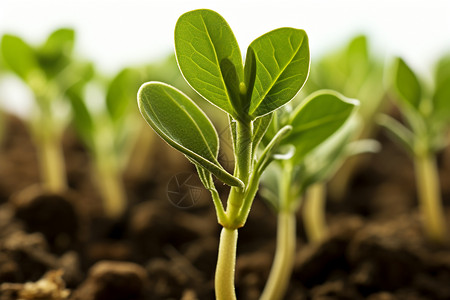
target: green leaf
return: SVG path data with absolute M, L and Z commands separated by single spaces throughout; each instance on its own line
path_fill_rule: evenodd
M 192 100 L 176 89 L 163 83 L 155 82 L 149 82 L 142 85 L 138 93 L 138 103 L 140 111 L 144 118 L 155 131 L 170 145 L 187 156 L 191 160 L 213 174 L 222 181 L 232 186 L 244 187 L 241 181 L 228 173 L 221 167 L 217 160 L 219 148 L 218 137 L 217 133 L 211 122 L 203 112 Z
M 236 82 L 243 82 L 243 69 L 241 53 L 235 37 L 231 29 L 223 17 L 211 10 L 202 9 L 193 11 L 183 14 L 178 20 L 175 29 L 175 50 L 178 63 L 181 71 L 186 80 L 201 96 L 237 119 L 239 113 L 234 109 L 233 104 L 237 102 L 235 91 Z
M 80 136 L 89 147 L 93 148 L 94 144 L 94 121 L 83 99 L 83 92 L 84 90 L 82 85 L 78 86 L 73 86 L 67 91 L 67 95 L 70 100 L 72 111 L 73 125 L 74 123 L 75 128 Z
M 414 133 L 407 128 L 402 124 L 388 115 L 383 114 L 377 117 L 377 123 L 387 129 L 389 134 L 393 137 L 393 139 L 397 142 L 411 154 L 415 153 L 414 152 Z
M 421 88 L 420 84 L 417 77 L 408 65 L 401 58 L 397 58 L 394 71 L 394 87 L 400 99 L 417 110 L 419 110 L 422 95 Z
M 341 127 L 353 111 L 355 107 L 360 103 L 356 100 L 346 98 L 334 91 L 318 91 L 310 96 L 293 114 L 290 123 L 293 128 L 292 132 L 283 142 L 286 144 L 291 144 L 295 146 L 296 152 L 293 159 L 296 163 L 300 162 L 308 153 L 324 141 Z
M 450 75 L 447 79 L 443 79 L 436 85 L 435 92 L 433 96 L 433 121 L 441 122 L 446 123 L 450 123 Z
M 253 155 L 254 155 L 257 148 L 267 131 L 271 123 L 273 117 L 273 113 L 271 113 L 266 115 L 255 120 L 253 124 L 253 138 L 252 151 Z
M 121 71 L 113 78 L 108 87 L 106 97 L 106 107 L 110 116 L 115 122 L 125 116 L 129 112 L 130 104 L 135 103 L 136 91 L 139 87 L 139 74 L 133 69 L 126 68 Z
M 54 76 L 69 64 L 71 55 L 73 51 L 75 39 L 75 32 L 71 29 L 63 28 L 57 30 L 50 34 L 46 41 L 37 51 L 38 57 L 39 62 L 42 68 L 46 71 L 49 76 Z
M 303 30 L 291 28 L 279 28 L 261 36 L 252 42 L 249 47 L 247 54 L 254 55 L 256 72 L 251 97 L 249 113 L 252 118 L 264 115 L 273 111 L 282 106 L 292 99 L 299 91 L 306 81 L 309 72 L 310 58 L 309 48 L 307 35 Z M 252 72 L 246 70 L 246 74 L 251 74 Z
M 435 71 L 435 81 L 437 85 L 439 85 L 444 81 L 446 81 L 449 77 L 450 79 L 450 53 L 440 58 L 436 66 Z
M 29 75 L 34 71 L 38 69 L 39 67 L 36 56 L 33 49 L 25 42 L 20 38 L 16 36 L 5 34 L 2 39 L 1 44 L 1 49 L 4 61 L 9 67 L 9 68 L 25 81 L 29 80 Z

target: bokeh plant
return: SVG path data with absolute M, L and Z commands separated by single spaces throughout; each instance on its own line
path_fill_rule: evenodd
M 119 72 L 111 79 L 103 79 L 98 74 L 87 85 L 73 86 L 68 93 L 72 106 L 74 124 L 80 137 L 87 147 L 93 158 L 95 172 L 95 179 L 102 198 L 105 215 L 112 219 L 117 219 L 123 214 L 127 206 L 127 199 L 124 186 L 123 177 L 124 170 L 129 159 L 134 138 L 138 133 L 140 120 L 136 118 L 134 100 L 140 81 L 139 71 L 131 68 L 125 68 Z
M 332 89 L 348 97 L 360 100 L 360 106 L 357 112 L 360 118 L 360 123 L 354 135 L 354 140 L 373 138 L 376 132 L 377 126 L 375 118 L 385 107 L 385 92 L 383 84 L 383 64 L 373 52 L 370 46 L 368 39 L 365 35 L 357 35 L 348 42 L 343 48 L 339 48 L 326 54 L 311 65 L 311 75 L 302 92 L 307 95 L 319 89 Z M 346 160 L 329 184 L 332 198 L 339 199 L 343 199 L 347 191 L 348 186 L 356 171 L 364 165 L 365 160 L 365 156 L 359 156 Z
M 44 43 L 35 47 L 30 45 L 17 36 L 6 34 L 2 37 L 1 46 L 1 51 L 3 59 L 8 68 L 18 76 L 31 90 L 35 99 L 35 111 L 29 123 L 37 146 L 38 158 L 40 164 L 41 178 L 44 188 L 52 192 L 63 192 L 67 187 L 67 181 L 61 141 L 63 131 L 69 121 L 69 105 L 66 99 L 66 92 L 73 85 L 84 81 L 86 70 L 86 65 L 77 61 L 73 58 L 73 52 L 75 36 L 74 30 L 63 28 L 52 32 Z
M 379 123 L 385 127 L 393 138 L 400 143 L 407 152 L 412 156 L 414 163 L 418 196 L 425 232 L 429 239 L 436 243 L 444 243 L 449 241 L 444 212 L 442 204 L 440 183 L 436 161 L 436 153 L 444 148 L 448 143 L 446 136 L 450 123 L 450 72 L 445 68 L 439 67 L 434 77 L 434 89 L 430 92 L 423 83 L 403 59 L 397 57 L 393 69 L 392 90 L 399 108 L 404 118 L 404 124 L 387 115 L 379 116 Z
M 261 174 L 273 158 L 273 150 L 282 138 L 290 132 L 291 126 L 285 126 L 277 132 L 261 153 L 257 155 L 256 150 L 270 122 L 272 112 L 290 101 L 302 87 L 308 75 L 309 67 L 309 49 L 307 35 L 303 30 L 291 28 L 280 28 L 263 35 L 252 42 L 248 48 L 244 66 L 239 47 L 231 29 L 224 19 L 214 11 L 202 9 L 185 13 L 178 19 L 175 29 L 175 52 L 180 69 L 187 82 L 204 98 L 225 112 L 229 117 L 230 128 L 232 132 L 235 161 L 234 175 L 229 173 L 217 161 L 219 148 L 218 135 L 210 120 L 192 100 L 176 89 L 166 84 L 158 82 L 149 82 L 142 85 L 138 93 L 138 102 L 142 115 L 154 130 L 170 145 L 181 152 L 196 166 L 201 181 L 211 193 L 219 222 L 223 227 L 221 234 L 215 280 L 216 299 L 236 299 L 234 287 L 234 268 L 235 264 L 238 228 L 244 226 L 257 190 Z M 213 176 L 231 187 L 225 209 L 215 186 Z
M 336 92 L 324 90 L 312 94 L 306 99 L 294 110 L 286 109 L 278 110 L 264 139 L 269 138 L 282 127 L 287 126 L 292 126 L 291 133 L 280 142 L 275 156 L 276 161 L 271 164 L 262 178 L 263 187 L 262 194 L 270 202 L 277 213 L 277 239 L 275 256 L 268 280 L 262 295 L 260 299 L 283 299 L 285 293 L 288 286 L 294 263 L 296 243 L 296 212 L 301 203 L 302 196 L 311 185 L 325 179 L 341 160 L 338 156 L 347 155 L 345 147 L 355 127 L 350 127 L 333 140 L 327 141 L 348 119 L 358 104 L 358 101 L 346 98 Z M 311 226 L 323 225 L 323 207 L 310 216 Z

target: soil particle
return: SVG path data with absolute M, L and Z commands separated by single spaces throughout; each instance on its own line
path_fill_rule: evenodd
M 127 262 L 101 261 L 91 267 L 87 278 L 76 291 L 70 299 L 77 300 L 116 300 L 141 299 L 143 292 L 148 280 L 147 274 L 144 268 L 136 264 Z
M 42 232 L 51 246 L 55 248 L 55 251 L 60 252 L 66 251 L 77 239 L 78 229 L 78 221 L 76 212 L 72 202 L 73 196 L 70 192 L 63 194 L 58 194 L 45 191 L 37 185 L 33 185 L 12 196 L 10 201 L 15 207 L 16 217 L 24 222 L 27 231 L 32 232 Z

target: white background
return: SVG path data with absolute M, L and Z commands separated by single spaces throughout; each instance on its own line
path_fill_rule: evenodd
M 253 39 L 268 31 L 279 27 L 288 26 L 305 29 L 309 36 L 312 60 L 335 47 L 339 47 L 355 34 L 364 33 L 369 34 L 369 41 L 379 54 L 388 60 L 393 55 L 401 56 L 417 71 L 421 72 L 424 76 L 429 75 L 432 65 L 437 58 L 450 50 L 450 0 L 409 1 L 379 0 L 315 0 L 303 1 L 297 0 L 247 1 L 227 0 L 215 1 L 197 0 L 193 1 L 171 0 L 73 0 L 0 0 L 0 34 L 9 33 L 19 35 L 31 43 L 40 43 L 54 29 L 65 26 L 77 29 L 77 51 L 83 56 L 95 61 L 102 72 L 113 72 L 124 66 L 147 62 L 163 57 L 173 49 L 173 31 L 177 18 L 184 12 L 199 8 L 209 8 L 217 11 L 226 19 L 232 28 L 244 53 L 247 46 Z

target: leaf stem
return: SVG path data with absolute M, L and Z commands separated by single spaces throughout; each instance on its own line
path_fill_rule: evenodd
M 236 252 L 238 233 L 237 229 L 222 228 L 219 245 L 218 258 L 216 270 L 215 275 L 215 294 L 217 300 L 235 300 L 236 298 L 234 284 L 235 268 L 236 256 Z
M 320 241 L 326 233 L 325 208 L 325 185 L 323 182 L 319 182 L 312 185 L 308 188 L 307 195 L 305 201 L 303 213 L 304 225 L 307 236 L 309 241 L 314 242 Z
M 280 205 L 277 217 L 277 242 L 275 256 L 269 276 L 260 300 L 274 300 L 283 299 L 289 284 L 293 268 L 295 255 L 296 241 L 296 225 L 295 210 L 291 205 L 291 192 L 290 192 L 292 181 L 292 166 L 288 163 L 283 170 L 283 175 L 281 179 L 280 198 Z
M 423 215 L 426 234 L 432 241 L 441 244 L 447 242 L 447 236 L 445 220 L 440 193 L 440 188 L 438 172 L 434 155 L 426 151 L 424 154 L 417 154 L 415 157 L 415 167 L 416 181 L 418 192 L 420 207 Z
M 39 160 L 43 184 L 48 191 L 58 193 L 65 191 L 67 187 L 65 168 L 64 158 L 61 145 L 60 145 L 58 137 L 48 132 L 42 135 L 38 140 L 39 145 L 38 150 Z

